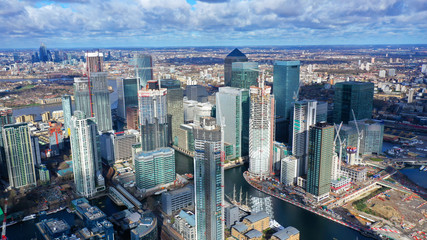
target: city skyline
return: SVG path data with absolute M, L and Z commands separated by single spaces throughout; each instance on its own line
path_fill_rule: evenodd
M 4 24 L 2 28 L 3 37 L 0 43 L 4 48 L 26 48 L 39 45 L 41 41 L 50 47 L 105 47 L 109 46 L 122 47 L 212 46 L 294 45 L 351 44 L 413 44 L 425 42 L 426 37 L 425 28 L 427 4 L 419 0 L 405 1 L 382 1 L 378 4 L 367 1 L 325 2 L 309 1 L 305 2 L 273 0 L 255 1 L 222 0 L 218 1 L 174 0 L 150 1 L 146 0 L 134 1 L 92 1 L 16 1 L 2 2 L 2 9 L 7 9 L 0 14 L 0 18 Z M 219 31 L 223 35 L 218 38 Z

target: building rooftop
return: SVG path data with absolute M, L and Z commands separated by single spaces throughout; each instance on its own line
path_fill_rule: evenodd
M 299 231 L 295 228 L 291 226 L 288 227 L 279 231 L 272 235 L 282 240 L 285 240 L 290 238 L 290 237 L 294 235 L 299 234 Z
M 193 227 L 195 227 L 195 215 L 193 214 L 189 214 L 192 212 L 188 213 L 190 212 L 186 212 L 182 210 L 181 210 L 179 214 L 179 218 L 180 217 L 186 221 L 187 223 Z
M 143 214 L 143 218 L 138 226 L 131 231 L 134 234 L 140 237 L 142 237 L 152 232 L 154 228 L 155 228 L 157 224 L 156 219 L 150 212 L 147 212 Z
M 60 233 L 66 231 L 70 229 L 70 226 L 64 220 L 56 219 L 47 219 L 49 220 L 45 220 L 44 223 L 45 227 L 49 229 L 49 231 L 53 233 L 53 234 Z
M 262 237 L 262 233 L 255 229 L 249 231 L 244 235 L 247 236 L 249 239 Z
M 246 57 L 246 55 L 242 53 L 239 49 L 235 48 L 234 50 L 227 55 L 227 57 Z
M 248 228 L 245 224 L 241 222 L 237 222 L 236 224 L 231 227 L 233 228 L 237 231 L 241 233 L 244 233 Z
M 244 218 L 245 219 L 246 219 L 252 223 L 258 222 L 259 221 L 265 218 L 268 218 L 269 216 L 266 212 L 262 211 L 255 213 L 253 213 L 250 215 Z
M 276 61 L 275 60 L 274 65 L 289 66 L 298 66 L 300 65 L 300 61 Z

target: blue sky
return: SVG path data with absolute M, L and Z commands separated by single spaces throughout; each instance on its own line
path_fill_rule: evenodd
M 427 0 L 240 0 L 52 0 L 48 1 L 26 0 L 0 0 L 0 48 L 37 48 L 42 41 L 50 48 L 61 47 L 149 47 L 176 46 L 229 46 L 284 45 L 350 44 L 427 44 Z

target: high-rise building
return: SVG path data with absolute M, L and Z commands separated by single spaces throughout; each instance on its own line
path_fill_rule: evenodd
M 288 186 L 292 186 L 296 182 L 297 174 L 297 159 L 293 156 L 287 156 L 281 160 L 281 165 L 280 182 L 285 185 Z
M 135 65 L 135 73 L 138 80 L 138 90 L 145 88 L 148 81 L 153 80 L 153 65 L 152 56 L 150 55 L 142 54 L 138 54 L 134 57 Z
M 127 129 L 131 129 L 138 130 L 139 128 L 138 110 L 138 106 L 131 106 L 126 109 L 126 119 Z
M 13 124 L 13 112 L 11 108 L 0 107 L 0 112 L 0 176 L 3 178 L 7 178 L 7 169 L 6 158 L 2 133 L 2 127 L 5 125 L 9 124 Z
M 103 54 L 97 51 L 95 52 L 85 53 L 86 61 L 87 61 L 86 66 L 87 69 L 86 69 L 88 73 L 101 72 L 103 72 L 103 63 L 104 59 Z
M 51 154 L 52 156 L 56 156 L 60 155 L 60 151 L 63 150 L 64 146 L 62 124 L 58 122 L 49 122 L 49 147 L 51 150 Z
M 39 50 L 39 58 L 40 62 L 45 62 L 49 61 L 48 52 L 46 46 L 45 47 L 44 43 L 41 43 Z
M 369 82 L 356 82 L 343 82 L 335 84 L 334 107 L 333 117 L 333 121 L 338 124 L 342 121 L 342 122 L 347 123 L 351 120 L 353 120 L 352 109 L 354 113 L 357 120 L 366 119 L 372 119 L 373 100 L 374 88 L 374 84 Z
M 6 125 L 2 127 L 2 135 L 4 142 L 3 141 L 4 146 L 9 183 L 11 187 L 18 188 L 28 186 L 36 186 L 36 176 L 32 148 L 30 133 L 29 127 L 27 123 L 17 123 L 13 124 Z
M 122 118 L 124 121 L 126 118 L 126 108 L 134 106 L 138 106 L 138 83 L 136 78 L 121 78 L 117 80 L 118 103 L 117 112 L 118 110 L 118 116 Z
M 277 118 L 276 123 L 276 140 L 282 142 L 288 142 L 290 138 L 290 129 L 292 106 L 293 101 L 294 102 L 298 100 L 293 98 L 298 95 L 300 80 L 300 61 L 276 61 L 274 64 L 273 89 L 276 101 L 276 114 Z
M 235 62 L 246 62 L 249 60 L 248 59 L 241 51 L 236 48 L 226 56 L 224 64 L 224 85 L 227 86 L 231 86 L 232 72 L 232 63 Z
M 184 141 L 183 139 L 179 139 L 180 131 L 182 131 L 179 126 L 184 123 L 183 100 L 183 90 L 181 87 L 181 83 L 179 80 L 169 79 L 161 79 L 160 82 L 161 87 L 167 89 L 167 110 L 169 121 L 169 133 L 168 133 L 170 140 L 169 142 L 178 147 L 180 141 Z
M 138 188 L 143 189 L 149 189 L 155 187 L 159 185 L 165 184 L 173 182 L 176 178 L 175 173 L 175 154 L 174 149 L 168 147 L 164 147 L 149 151 L 145 151 L 138 153 L 134 160 L 135 170 L 135 174 L 136 184 Z
M 71 118 L 73 114 L 72 105 L 72 100 L 70 95 L 63 95 L 62 98 L 62 106 L 64 118 L 64 124 L 65 136 L 70 136 L 71 132 L 70 127 Z
M 326 102 L 319 102 L 318 100 L 317 104 L 316 115 L 316 122 L 318 122 L 327 121 L 328 117 L 328 103 Z
M 101 174 L 101 160 L 96 120 L 92 117 L 86 118 L 84 113 L 81 111 L 75 111 L 74 115 L 71 119 L 71 135 L 70 137 L 73 160 L 73 167 L 74 181 L 77 193 L 83 196 L 88 197 L 92 196 L 96 193 L 98 189 L 100 190 L 104 188 L 104 180 Z
M 273 94 L 271 94 L 271 87 L 265 86 L 263 81 L 260 81 L 259 87 L 251 86 L 250 91 L 250 107 L 249 130 L 249 172 L 261 177 L 267 177 L 271 174 L 273 174 L 273 151 L 274 129 L 274 125 L 275 103 Z
M 233 151 L 231 158 L 234 158 L 244 156 L 248 156 L 249 142 L 249 91 L 246 89 L 242 89 L 230 87 L 221 87 L 216 95 L 216 116 L 218 125 L 223 126 L 224 136 L 224 142 L 232 145 Z
M 114 164 L 115 160 L 114 144 L 115 134 L 113 130 L 109 131 L 105 131 L 100 133 L 99 136 L 100 143 L 101 155 L 100 155 L 103 161 L 108 163 L 111 167 Z
M 309 138 L 309 146 L 308 169 L 307 176 L 306 191 L 314 196 L 318 202 L 328 197 L 331 185 L 332 168 L 334 147 L 333 143 L 334 139 L 334 127 L 324 122 L 320 122 L 315 125 L 310 127 Z
M 289 154 L 289 153 L 287 145 L 284 144 L 279 142 L 274 141 L 273 144 L 273 169 L 274 173 L 276 176 L 280 175 L 281 167 L 281 160 L 290 155 Z
M 201 118 L 201 125 L 194 128 L 195 149 L 194 164 L 195 203 L 196 223 L 196 232 L 198 240 L 220 240 L 224 239 L 224 213 L 223 209 L 224 193 L 224 169 L 221 160 L 221 131 L 220 127 L 216 125 L 214 118 L 208 117 Z
M 205 86 L 199 85 L 187 85 L 185 92 L 185 94 L 187 98 L 187 100 L 191 100 L 203 103 L 208 101 L 208 93 Z
M 298 176 L 306 175 L 307 171 L 309 134 L 310 126 L 313 126 L 316 122 L 316 118 L 317 102 L 313 100 L 295 101 L 294 108 L 293 119 L 292 130 L 293 128 L 292 137 L 292 153 L 298 160 L 298 170 L 297 172 Z
M 363 137 L 360 142 L 359 154 L 363 155 L 378 154 L 382 153 L 383 140 L 384 134 L 384 123 L 380 121 L 376 120 L 367 119 L 357 120 L 359 131 L 363 131 Z M 357 131 L 356 124 L 355 126 L 355 121 L 349 121 L 349 126 L 350 126 Z M 357 147 L 357 141 L 355 144 L 353 141 L 353 147 Z
M 232 65 L 232 75 L 231 82 L 230 86 L 232 87 L 248 89 L 252 86 L 257 86 L 257 80 L 259 75 L 258 64 L 257 62 L 233 62 Z
M 120 161 L 131 160 L 132 158 L 132 145 L 136 143 L 137 143 L 137 137 L 135 133 L 133 132 L 135 132 L 139 135 L 137 131 L 133 130 L 129 130 L 124 134 L 120 135 L 116 135 L 114 139 L 114 152 L 115 162 Z
M 32 153 L 33 155 L 34 164 L 36 165 L 40 165 L 41 163 L 41 153 L 40 148 L 39 137 L 32 135 L 34 136 L 31 136 Z
M 167 101 L 167 89 L 163 88 L 149 88 L 147 89 L 143 89 L 138 91 L 139 105 L 139 120 L 141 135 L 142 151 L 149 151 L 154 150 L 161 147 L 168 147 L 168 140 Z

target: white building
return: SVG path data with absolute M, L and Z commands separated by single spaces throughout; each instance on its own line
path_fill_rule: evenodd
M 297 159 L 293 156 L 289 156 L 287 157 L 282 159 L 281 162 L 281 169 L 280 182 L 285 185 L 288 186 L 294 185 L 296 181 L 297 173 Z
M 173 228 L 179 233 L 180 233 L 182 237 L 186 240 L 195 240 L 197 239 L 196 232 L 195 220 L 195 216 L 192 212 L 188 211 L 186 212 L 182 210 L 179 214 L 175 216 L 175 221 L 173 224 Z

